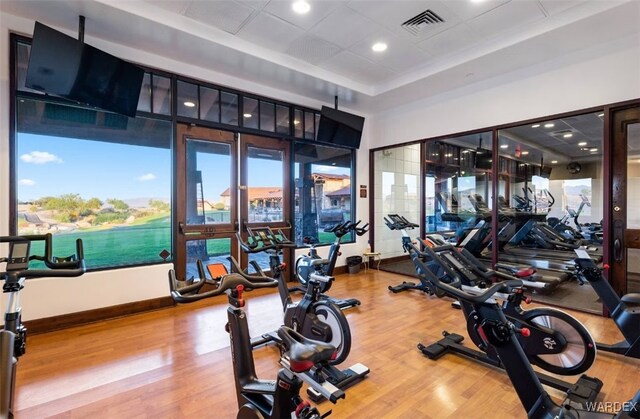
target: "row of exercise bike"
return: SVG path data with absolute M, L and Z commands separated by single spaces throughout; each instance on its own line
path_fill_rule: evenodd
M 301 286 L 288 289 L 283 273 L 286 267 L 279 259 L 284 249 L 296 247 L 281 231 L 274 232 L 269 227 L 247 228 L 248 238 L 237 235 L 243 251 L 250 254 L 267 253 L 271 277 L 266 275 L 254 260 L 245 270 L 231 257 L 232 273 L 227 273 L 225 265 L 197 263 L 199 280 L 178 280 L 173 270 L 169 271 L 170 296 L 178 303 L 189 303 L 225 294 L 229 303 L 226 328 L 230 336 L 239 418 L 322 418 L 332 412 L 322 414 L 299 395 L 304 382 L 308 385 L 307 395 L 314 401 L 325 399 L 335 403 L 345 396 L 345 389 L 366 377 L 370 370 L 360 362 L 343 371 L 337 366 L 348 358 L 351 345 L 351 333 L 342 309 L 361 304 L 357 299 L 336 300 L 326 296 L 334 280 L 333 274 L 342 238 L 352 232 L 357 235 L 366 234 L 368 226 L 346 221 L 328 229 L 337 237 L 326 259 L 322 259 L 311 242 L 309 253 L 296 261 L 295 270 Z M 460 354 L 506 371 L 528 416 L 533 418 L 578 417 L 607 417 L 588 410 L 602 386 L 601 380 L 584 374 L 594 362 L 597 348 L 640 359 L 640 295 L 618 297 L 588 254 L 577 252 L 576 265 L 578 278 L 593 285 L 625 339 L 616 345 L 597 344 L 580 322 L 563 311 L 546 308 L 524 310 L 522 304 L 528 301 L 523 292 L 522 282 L 507 274 L 488 269 L 468 252 L 449 245 L 411 239 L 407 231 L 417 226 L 394 213 L 384 220 L 390 229 L 402 231 L 402 245 L 413 261 L 423 291 L 441 297 L 448 296 L 458 300 L 467 322 L 467 333 L 479 350 L 464 347 L 461 335 L 445 332 L 442 340 L 429 345 L 418 344 L 418 348 L 431 359 L 437 359 L 447 353 Z M 0 273 L 8 303 L 4 328 L 0 336 L 2 355 L 0 367 L 0 418 L 12 417 L 16 362 L 25 351 L 26 331 L 20 320 L 19 293 L 27 278 L 82 275 L 85 269 L 81 239 L 77 241 L 76 254 L 65 258 L 52 257 L 51 235 L 0 237 L 0 243 L 9 242 L 9 255 L 0 262 L 6 262 L 5 272 Z M 249 334 L 246 314 L 243 309 L 246 291 L 277 286 L 283 307 L 283 325 L 278 330 L 252 339 Z M 258 380 L 251 349 L 270 342 L 277 343 L 281 351 L 279 362 L 281 368 L 275 380 Z M 640 418 L 640 390 L 636 395 L 616 417 Z M 559 405 L 553 402 L 542 385 L 547 385 L 566 392 L 568 398 Z M 532 370 L 533 364 L 550 373 L 565 375 L 583 374 L 574 384 Z M 30 244 L 35 241 L 44 241 L 44 256 L 30 254 Z M 41 260 L 48 269 L 29 269 L 29 260 Z M 289 294 L 295 290 L 305 293 L 300 301 L 294 302 Z
M 322 293 L 329 290 L 334 279 L 332 275 L 338 256 L 342 238 L 351 232 L 361 236 L 368 231 L 367 227 L 351 222 L 343 222 L 327 230 L 337 237 L 331 248 L 329 259 L 321 259 L 311 242 L 309 254 L 299 259 L 295 265 L 302 284 L 293 291 L 301 291 L 305 293 L 301 301 L 293 303 L 282 274 L 286 266 L 279 260 L 283 249 L 296 246 L 280 231 L 276 234 L 268 228 L 248 229 L 249 237 L 246 242 L 238 235 L 243 250 L 249 253 L 264 252 L 268 254 L 272 277 L 268 277 L 255 262 L 251 264 L 256 272 L 249 274 L 230 258 L 235 273 L 227 273 L 225 265 L 210 264 L 205 268 L 201 260 L 197 262 L 200 281 L 178 281 L 173 270 L 169 271 L 170 293 L 176 302 L 185 303 L 226 294 L 229 302 L 227 330 L 230 334 L 239 409 L 238 418 L 281 418 L 294 416 L 300 418 L 321 418 L 318 410 L 300 397 L 299 393 L 303 382 L 309 383 L 308 393 L 313 400 L 318 401 L 324 398 L 335 402 L 344 396 L 344 389 L 365 377 L 370 372 L 366 366 L 359 363 L 344 371 L 334 366 L 345 360 L 351 348 L 351 337 L 348 324 L 341 309 L 361 304 L 357 299 L 335 300 Z M 0 236 L 0 243 L 8 243 L 7 257 L 0 257 L 0 264 L 4 264 L 4 271 L 0 272 L 6 303 L 6 309 L 3 328 L 0 333 L 0 419 L 13 418 L 17 364 L 20 357 L 26 353 L 27 331 L 21 317 L 20 295 L 27 279 L 49 277 L 74 277 L 83 275 L 86 271 L 82 239 L 76 240 L 76 253 L 66 257 L 54 257 L 52 234 L 36 235 Z M 250 340 L 244 307 L 244 292 L 266 287 L 279 287 L 282 300 L 285 319 L 284 325 L 276 331 Z M 270 342 L 277 342 L 282 350 L 281 369 L 276 380 L 257 380 L 251 348 Z M 206 284 L 212 285 L 215 289 L 203 291 Z
M 226 293 L 230 305 L 227 311 L 228 320 L 226 329 L 230 336 L 236 393 L 239 410 L 237 418 L 319 418 L 327 416 L 332 412 L 321 414 L 299 395 L 303 383 L 308 384 L 307 393 L 313 401 L 328 400 L 334 403 L 345 396 L 344 390 L 369 375 L 369 368 L 360 363 L 343 370 L 335 366 L 347 359 L 351 346 L 351 331 L 342 309 L 360 305 L 356 299 L 336 300 L 326 294 L 334 280 L 333 274 L 342 238 L 351 232 L 360 236 L 368 231 L 368 224 L 359 228 L 360 222 L 345 221 L 325 230 L 335 235 L 336 239 L 330 249 L 328 260 L 319 256 L 312 241 L 305 239 L 310 248 L 309 253 L 296 260 L 295 269 L 300 285 L 289 289 L 283 275 L 287 266 L 280 260 L 284 249 L 295 248 L 296 244 L 288 239 L 282 229 L 275 232 L 269 227 L 247 228 L 247 240 L 239 233 L 235 233 L 242 249 L 247 254 L 264 253 L 268 254 L 270 275 L 266 275 L 254 259 L 249 262 L 251 268 L 242 269 L 233 257 L 228 258 L 232 267 L 232 273 L 226 272 L 226 267 L 218 263 L 207 265 L 208 276 L 202 261 L 197 261 L 200 280 L 193 283 L 178 280 L 173 270 L 168 271 L 172 299 L 179 303 L 190 303 Z M 244 291 L 277 286 L 283 308 L 283 325 L 277 330 L 252 339 L 249 333 L 246 314 L 242 309 L 245 303 Z M 256 375 L 252 349 L 271 342 L 278 343 L 281 355 L 279 361 L 281 368 L 275 380 L 261 380 Z M 290 295 L 293 290 L 303 292 L 302 300 L 294 302 Z M 208 284 L 214 287 L 210 291 L 203 288 Z
M 418 349 L 429 358 L 436 360 L 448 353 L 459 355 L 505 370 L 529 418 L 599 418 L 612 416 L 593 410 L 594 401 L 602 386 L 602 381 L 584 374 L 595 361 L 597 349 L 611 352 L 634 358 L 640 358 L 640 294 L 628 294 L 620 298 L 603 276 L 602 271 L 587 252 L 576 248 L 576 276 L 581 283 L 590 284 L 598 294 L 624 338 L 621 342 L 611 345 L 595 342 L 588 331 L 577 319 L 562 311 L 549 308 L 524 309 L 522 304 L 531 301 L 524 295 L 522 281 L 513 276 L 487 268 L 466 249 L 427 239 L 412 239 L 407 230 L 419 227 L 398 214 L 391 214 L 384 219 L 388 228 L 402 232 L 402 246 L 413 262 L 420 284 L 406 283 L 389 289 L 393 291 L 416 289 L 441 298 L 446 296 L 454 298 L 461 308 L 466 321 L 468 335 L 479 350 L 464 347 L 462 335 L 443 331 L 443 339 L 428 345 L 418 343 Z M 640 418 L 640 389 L 633 399 L 623 404 L 625 409 L 614 416 Z M 552 401 L 543 384 L 565 392 L 566 397 L 560 405 Z M 534 370 L 532 364 L 555 375 L 581 375 L 577 382 L 570 383 Z

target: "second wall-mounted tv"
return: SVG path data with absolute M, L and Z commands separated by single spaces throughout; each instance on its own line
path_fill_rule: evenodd
M 144 72 L 142 68 L 118 58 L 36 21 L 25 83 L 26 87 L 52 95 L 64 98 L 104 110 L 134 117 L 136 113 Z
M 492 151 L 484 149 L 477 149 L 475 156 L 475 168 L 482 170 L 492 170 Z
M 321 109 L 321 113 L 317 137 L 317 141 L 339 145 L 355 149 L 359 149 L 364 123 L 364 117 L 356 115 L 324 106 Z

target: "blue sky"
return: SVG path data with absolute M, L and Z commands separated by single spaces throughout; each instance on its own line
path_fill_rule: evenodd
M 170 199 L 171 172 L 170 150 L 67 138 L 25 134 L 19 134 L 16 153 L 17 159 L 18 200 L 23 201 L 35 199 L 45 196 L 57 196 L 68 193 L 78 193 L 85 199 L 96 197 L 102 200 L 109 198 L 127 199 L 139 197 L 150 197 Z
M 122 144 L 20 133 L 16 142 L 18 191 L 18 200 L 30 201 L 46 196 L 58 196 L 69 193 L 78 194 L 85 199 L 96 197 L 104 201 L 108 198 L 128 199 L 139 198 L 160 198 L 169 201 L 171 192 L 171 150 Z M 205 199 L 215 202 L 220 201 L 220 194 L 230 186 L 229 156 L 198 153 L 198 167 L 203 173 Z M 282 186 L 282 163 L 263 159 L 249 159 L 249 186 Z M 314 165 L 314 171 L 326 173 L 350 173 L 348 168 Z

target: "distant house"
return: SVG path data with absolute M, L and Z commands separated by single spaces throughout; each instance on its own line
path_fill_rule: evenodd
M 250 187 L 248 190 L 248 196 L 250 207 L 259 210 L 265 209 L 274 210 L 278 210 L 282 208 L 283 191 L 281 187 Z M 228 187 L 222 194 L 221 192 L 222 201 L 225 205 L 225 209 L 229 209 L 230 205 L 230 190 Z
M 333 192 L 325 193 L 325 197 L 329 200 L 330 204 L 330 208 L 350 209 L 351 203 L 351 186 L 349 185 Z
M 328 209 L 343 209 L 350 208 L 351 190 L 350 192 L 351 180 L 349 175 L 318 173 L 313 173 L 312 175 L 316 182 L 316 198 L 320 204 L 319 210 Z

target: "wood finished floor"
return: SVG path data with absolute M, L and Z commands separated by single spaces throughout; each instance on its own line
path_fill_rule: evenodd
M 224 329 L 226 318 L 226 298 L 220 298 L 46 334 L 30 336 L 26 355 L 20 360 L 17 378 L 17 418 L 23 418 L 172 418 L 193 417 L 234 418 L 237 411 L 228 336 Z M 358 297 L 363 305 L 347 311 L 353 337 L 353 348 L 345 367 L 359 361 L 371 369 L 370 377 L 347 391 L 347 397 L 336 405 L 321 403 L 320 411 L 333 410 L 332 418 L 438 418 L 443 417 L 490 418 L 513 418 L 526 417 L 505 373 L 450 354 L 437 361 L 428 360 L 416 348 L 417 342 L 430 343 L 440 338 L 443 328 L 466 336 L 462 313 L 449 307 L 449 302 L 413 292 L 392 295 L 386 288 L 408 278 L 389 273 L 370 270 L 359 274 L 339 276 L 331 292 L 337 297 Z M 639 386 L 640 361 L 599 352 L 597 362 L 588 373 L 601 379 L 605 382 L 600 400 L 627 401 Z M 275 329 L 281 322 L 281 307 L 277 293 L 253 292 L 248 295 L 248 315 L 252 336 Z M 582 313 L 572 313 L 586 325 L 597 340 L 612 342 L 620 339 L 620 335 L 610 319 Z M 272 346 L 255 351 L 256 364 L 260 378 L 275 378 L 278 351 Z M 559 392 L 549 391 L 557 399 Z

